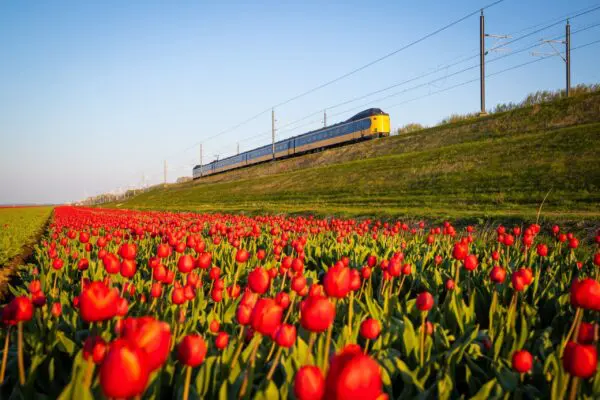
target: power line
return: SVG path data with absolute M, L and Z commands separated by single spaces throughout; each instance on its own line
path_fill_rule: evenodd
M 355 98 L 351 99 L 332 105 L 323 108 L 330 110 L 350 103 L 364 99 L 371 96 L 418 80 L 455 66 L 475 58 L 479 57 L 479 53 L 472 56 L 467 56 L 459 61 L 437 68 L 436 70 L 425 73 L 395 84 L 368 93 Z M 511 43 L 515 43 L 521 40 L 555 26 L 562 22 L 565 18 L 560 18 L 557 22 L 555 17 L 552 23 L 527 34 L 518 37 L 502 45 L 505 46 Z M 578 11 L 573 14 L 566 15 L 567 18 L 573 19 L 600 9 L 600 5 L 592 8 L 586 8 Z M 319 110 L 284 125 L 280 129 L 303 121 L 322 112 Z M 540 44 L 536 44 L 531 47 L 490 60 L 488 63 L 501 59 L 505 57 L 520 53 Z M 431 81 L 428 84 L 456 75 L 457 73 L 453 73 L 442 78 Z M 543 24 L 537 24 L 516 32 L 522 32 L 539 26 Z M 458 72 L 459 73 L 465 72 L 479 66 L 475 66 L 466 68 Z M 292 129 L 293 130 L 307 125 L 313 123 L 313 121 L 300 125 Z M 596 25 L 571 33 L 575 33 L 598 25 Z M 333 115 L 334 116 L 340 113 Z
M 456 25 L 481 11 L 503 2 L 505 0 L 498 0 L 466 15 L 424 36 L 405 45 L 400 48 L 389 53 L 379 58 L 353 70 L 336 78 L 331 80 L 280 103 L 275 105 L 274 107 L 279 107 L 330 85 L 357 73 L 394 55 L 411 47 Z
M 478 13 L 482 9 L 478 9 L 406 45 L 362 66 L 325 83 L 275 105 L 275 107 L 279 107 L 350 76 L 367 68 L 444 31 Z M 373 95 L 423 78 L 452 67 L 477 57 L 477 55 L 464 57 L 458 61 L 435 69 L 435 70 L 376 91 L 371 92 L 353 99 L 347 100 L 329 107 L 321 107 L 320 110 L 299 119 L 286 124 L 280 127 L 280 132 L 289 132 L 306 125 L 304 124 L 288 130 L 282 129 L 289 126 L 305 120 L 315 115 L 320 114 L 323 108 L 332 109 L 347 104 L 364 99 Z M 232 131 L 256 119 L 269 111 L 273 107 L 269 107 L 245 120 L 233 126 L 219 132 L 179 152 L 175 153 L 167 158 L 168 159 L 183 151 L 187 151 L 195 147 L 199 144 L 210 140 Z M 562 17 L 559 21 L 530 32 L 507 43 L 505 45 L 518 41 L 556 25 L 563 21 Z M 566 17 L 573 19 L 600 9 L 600 6 L 590 6 L 593 8 L 582 9 L 575 14 Z M 472 69 L 474 67 L 469 67 L 460 71 L 453 73 L 442 78 L 435 79 L 427 83 L 427 85 Z M 425 85 L 418 85 L 413 87 L 383 98 L 384 99 L 424 86 Z M 268 135 L 266 132 L 261 134 L 242 139 L 244 141 Z M 486 9 L 504 1 L 505 0 L 498 0 L 481 8 Z M 492 62 L 510 55 L 516 54 L 526 50 L 521 51 L 490 60 Z M 526 28 L 518 32 L 520 32 L 542 25 L 538 24 L 532 27 Z M 332 115 L 335 116 L 349 111 L 348 110 Z M 594 25 L 583 30 L 588 29 L 598 25 Z M 313 124 L 312 120 L 307 124 Z
M 366 103 L 360 106 L 354 107 L 332 115 L 332 117 L 338 116 L 357 109 L 365 107 L 365 104 L 371 104 L 382 101 L 395 96 L 423 87 L 431 85 L 431 84 L 463 73 L 480 67 L 476 64 L 452 73 L 411 87 L 377 99 Z M 374 91 L 362 96 L 327 107 L 327 109 L 333 109 L 343 105 L 369 97 L 374 94 L 383 92 L 395 87 L 402 86 L 403 84 L 417 80 L 431 74 L 427 73 L 421 75 L 379 90 Z M 500 60 L 509 57 L 522 53 L 533 48 L 538 47 L 541 43 L 537 42 L 525 48 L 491 59 L 486 63 L 489 64 Z M 572 35 L 595 27 L 600 25 L 600 23 L 597 23 L 571 32 Z M 315 122 L 314 120 L 309 122 L 295 127 L 287 132 L 306 126 Z M 318 113 L 318 111 L 300 119 L 293 122 L 298 122 Z M 511 42 L 513 43 L 532 35 L 528 35 L 517 38 Z M 551 24 L 539 30 L 539 32 L 557 24 Z M 558 35 L 555 39 L 562 37 L 564 35 Z M 593 10 L 599 9 L 599 6 Z
M 391 109 L 410 102 L 422 99 L 427 97 L 454 89 L 458 87 L 464 86 L 471 83 L 479 81 L 479 78 L 475 78 L 434 92 L 397 103 L 386 107 L 386 109 Z M 543 60 L 548 59 L 554 57 L 551 55 L 547 56 L 506 68 L 488 75 L 487 78 L 495 76 L 520 68 L 539 62 Z M 580 49 L 599 43 L 600 43 L 600 39 L 572 48 L 570 52 Z
M 474 15 L 478 13 L 480 10 L 487 9 L 505 1 L 503 0 L 497 0 L 458 19 L 453 21 L 442 27 L 411 42 L 391 52 L 357 68 L 333 79 L 326 82 L 276 104 L 235 125 L 205 139 L 202 142 L 205 142 L 232 131 L 252 121 L 266 113 L 272 109 L 280 107 L 314 92 L 326 87 L 355 74 L 420 43 L 456 25 Z M 186 149 L 187 150 L 197 146 L 200 142 L 198 142 Z
M 479 78 L 475 78 L 430 93 L 410 99 L 386 107 L 386 109 L 392 109 L 399 106 L 428 97 L 438 94 L 479 81 Z M 551 55 L 529 61 L 497 71 L 488 75 L 487 78 L 489 78 L 536 63 L 554 57 Z M 572 48 L 570 52 L 577 50 L 599 43 L 600 43 L 600 39 L 594 41 Z M 578 31 L 580 31 L 588 29 L 594 26 L 600 25 L 600 23 L 586 28 Z

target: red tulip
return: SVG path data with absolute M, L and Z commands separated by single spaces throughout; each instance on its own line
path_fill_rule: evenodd
M 332 359 L 330 368 L 325 381 L 325 398 L 329 400 L 377 399 L 382 393 L 382 381 L 380 368 L 376 361 L 368 356 L 363 354 L 359 347 L 354 345 L 350 345 Z
M 3 318 L 10 321 L 21 322 L 26 322 L 30 320 L 33 316 L 33 304 L 31 300 L 26 296 L 18 296 L 13 299 L 5 308 Z
M 194 268 L 195 264 L 194 260 L 192 256 L 185 254 L 187 255 L 182 255 L 178 260 L 177 266 L 179 271 L 182 273 L 187 273 L 191 272 Z
M 316 333 L 325 332 L 333 322 L 335 317 L 335 307 L 325 296 L 311 296 L 304 301 L 301 311 L 301 319 L 300 321 L 303 328 L 312 332 L 318 332 Z
M 246 250 L 242 249 L 237 250 L 235 257 L 237 263 L 244 263 L 248 260 L 249 256 L 249 254 Z
M 563 355 L 562 363 L 566 371 L 573 376 L 587 379 L 591 377 L 595 374 L 597 366 L 597 350 L 595 345 L 579 344 L 570 341 L 566 346 Z
M 238 322 L 242 325 L 248 325 L 250 322 L 253 309 L 249 306 L 242 304 L 240 304 L 237 309 L 236 312 L 236 318 Z
M 521 273 L 520 274 L 520 270 L 513 272 L 512 276 L 510 278 L 512 284 L 514 289 L 518 292 L 520 292 L 524 290 L 527 285 L 527 283 L 525 283 L 525 279 Z
M 248 285 L 252 291 L 259 294 L 263 294 L 269 289 L 270 283 L 270 277 L 266 270 L 262 267 L 258 267 L 249 273 L 248 278 Z
M 371 340 L 375 340 L 379 335 L 381 331 L 381 326 L 378 320 L 372 318 L 368 318 L 361 323 L 360 330 L 360 334 L 363 338 Z
M 212 262 L 212 257 L 211 253 L 204 253 L 199 256 L 198 260 L 198 264 L 199 268 L 203 269 L 207 269 L 211 266 Z
M 220 328 L 220 324 L 218 320 L 214 319 L 210 322 L 209 326 L 209 330 L 214 333 L 216 333 L 218 332 Z
M 54 317 L 59 317 L 62 313 L 62 308 L 61 303 L 57 302 L 58 303 L 53 303 L 51 307 L 51 312 Z
M 434 299 L 432 295 L 428 292 L 422 292 L 417 296 L 416 303 L 417 308 L 421 311 L 428 311 L 433 307 L 434 303 Z
M 464 266 L 466 270 L 472 271 L 476 269 L 478 265 L 478 260 L 476 255 L 469 255 L 464 259 Z
M 335 265 L 327 271 L 324 278 L 323 285 L 324 289 L 328 296 L 338 298 L 343 298 L 347 295 L 350 290 L 350 269 L 342 265 Z
M 318 400 L 322 399 L 325 391 L 325 380 L 321 371 L 317 366 L 308 365 L 300 368 L 296 374 L 294 380 L 294 391 L 295 397 L 299 400 Z
M 106 397 L 120 398 L 127 398 L 134 397 L 143 393 L 148 382 L 149 374 L 144 354 L 138 347 L 123 339 L 118 339 L 111 344 L 103 362 L 100 368 L 100 384 L 103 392 Z
M 119 255 L 123 258 L 129 260 L 134 260 L 136 256 L 136 248 L 135 244 L 130 243 L 126 243 L 121 246 L 119 250 Z
M 128 278 L 130 278 L 134 276 L 136 272 L 137 268 L 135 260 L 132 260 L 126 259 L 121 262 L 120 267 L 120 273 L 123 277 Z
M 52 263 L 52 268 L 56 270 L 59 270 L 63 268 L 64 263 L 62 259 L 60 259 L 56 258 L 58 259 L 54 259 Z
M 79 306 L 81 318 L 87 322 L 97 322 L 112 319 L 117 313 L 119 294 L 115 288 L 111 289 L 102 282 L 91 282 L 81 293 L 79 297 Z
M 512 359 L 512 365 L 513 369 L 520 373 L 525 373 L 529 372 L 532 368 L 533 364 L 533 358 L 531 354 L 526 350 L 519 350 L 514 353 Z
M 492 282 L 500 284 L 504 282 L 506 277 L 506 270 L 503 268 L 499 266 L 494 266 L 490 272 L 490 278 Z
M 254 330 L 266 336 L 272 336 L 281 323 L 283 312 L 283 308 L 272 299 L 264 298 L 263 299 L 259 299 L 251 314 L 251 325 Z
M 156 282 L 152 284 L 151 291 L 151 295 L 153 298 L 157 298 L 161 297 L 162 293 L 162 286 L 160 282 Z
M 115 274 L 119 272 L 120 270 L 120 264 L 119 260 L 117 256 L 111 253 L 108 253 L 103 259 L 103 264 L 105 269 L 108 274 Z
M 106 351 L 108 347 L 105 341 L 99 336 L 90 336 L 84 341 L 83 350 L 83 358 L 86 360 L 90 359 L 90 357 L 95 364 L 101 364 L 105 357 Z
M 172 248 L 167 244 L 163 243 L 159 245 L 157 251 L 157 256 L 160 258 L 166 258 L 170 256 L 172 252 Z
M 300 275 L 293 278 L 291 282 L 291 287 L 294 292 L 299 293 L 306 287 L 306 279 L 304 276 Z
M 204 360 L 207 351 L 207 347 L 205 341 L 200 335 L 194 334 L 189 334 L 183 338 L 178 347 L 178 354 L 177 352 L 178 359 L 182 364 L 193 367 L 199 366 Z
M 463 260 L 466 256 L 467 258 L 468 250 L 468 245 L 465 244 L 461 242 L 455 244 L 453 250 L 452 255 L 454 259 L 459 260 Z
M 125 319 L 121 331 L 121 336 L 143 351 L 147 366 L 150 371 L 154 371 L 167 361 L 170 352 L 171 340 L 171 333 L 169 324 L 157 320 L 151 317 L 142 317 L 138 318 L 129 318 Z
M 179 287 L 180 288 L 174 288 L 172 292 L 172 300 L 173 304 L 178 305 L 184 304 L 186 300 L 185 293 L 185 292 L 183 288 Z
M 275 341 L 278 346 L 286 348 L 292 347 L 296 340 L 296 330 L 295 326 L 287 324 L 281 324 L 275 333 Z
M 586 278 L 582 280 L 575 279 L 572 284 L 570 292 L 571 303 L 574 307 L 578 307 L 590 310 L 600 310 L 600 283 L 593 279 L 589 278 Z
M 538 244 L 536 249 L 537 253 L 540 257 L 546 257 L 548 254 L 548 246 L 542 243 L 541 243 L 539 244 Z
M 287 309 L 290 303 L 290 296 L 285 292 L 281 292 L 279 293 L 278 293 L 275 299 L 276 301 L 283 309 Z
M 582 321 L 580 325 L 578 336 L 576 341 L 581 344 L 592 344 L 595 338 L 595 324 L 588 323 Z
M 227 333 L 225 332 L 219 332 L 215 340 L 215 347 L 220 350 L 222 350 L 227 347 L 229 341 L 229 337 Z

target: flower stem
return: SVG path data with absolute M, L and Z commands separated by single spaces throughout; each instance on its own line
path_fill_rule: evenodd
M 2 364 L 0 372 L 0 384 L 4 382 L 4 380 L 6 369 L 7 360 L 9 344 L 10 334 L 10 329 L 11 327 L 9 326 L 7 331 L 6 334 L 5 342 L 3 352 Z
M 569 400 L 575 400 L 577 396 L 578 386 L 580 378 L 576 377 L 573 377 L 573 378 L 570 391 L 569 394 Z
M 575 315 L 570 329 L 567 335 L 567 337 L 564 345 L 563 346 L 562 351 L 564 351 L 564 349 L 569 341 L 574 331 L 581 314 L 581 308 L 577 308 L 576 314 Z
M 239 340 L 238 346 L 232 360 L 229 370 L 232 371 L 235 366 L 240 355 L 243 347 L 243 334 L 246 326 L 242 326 L 238 338 L 238 342 Z
M 460 266 L 458 261 L 456 260 L 454 261 L 455 271 L 455 276 L 454 280 L 455 288 L 458 289 L 459 278 L 460 274 Z
M 426 324 L 427 313 L 423 311 L 422 316 L 421 332 L 420 351 L 420 366 L 423 367 L 424 363 L 424 353 L 425 339 L 426 329 L 425 322 Z
M 19 375 L 19 379 L 22 387 L 25 383 L 25 373 L 23 357 L 23 322 L 19 320 L 18 325 L 18 359 Z
M 187 400 L 189 396 L 189 389 L 190 385 L 192 368 L 190 366 L 186 366 L 186 372 L 184 388 L 183 396 L 183 400 Z
M 276 353 L 275 358 L 271 367 L 266 377 L 267 382 L 268 381 L 271 380 L 272 377 L 279 362 L 282 352 L 283 348 L 281 347 L 279 347 Z
M 352 326 L 353 312 L 354 292 L 355 291 L 351 291 L 350 295 L 348 311 L 348 327 L 350 331 L 350 334 L 352 334 Z
M 84 388 L 88 388 L 90 386 L 95 366 L 93 362 L 93 361 L 91 354 L 87 361 L 86 366 L 86 371 L 84 376 L 83 385 Z
M 305 361 L 305 364 L 309 364 L 308 363 L 310 359 L 310 355 L 312 354 L 312 352 L 316 338 L 316 334 L 315 332 L 311 332 L 309 338 L 308 349 Z
M 295 297 L 296 297 L 295 292 L 292 292 L 290 298 L 291 296 L 291 300 L 289 305 L 288 310 L 284 319 L 283 323 L 286 323 L 288 320 L 294 307 Z
M 250 360 L 250 367 L 246 371 L 245 375 L 240 392 L 239 398 L 245 397 L 245 395 L 251 392 L 247 392 L 248 386 L 253 379 L 255 363 L 257 351 L 260 344 L 262 340 L 262 337 L 259 337 L 255 344 L 251 354 Z

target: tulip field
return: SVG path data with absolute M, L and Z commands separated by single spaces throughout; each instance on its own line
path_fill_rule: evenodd
M 548 398 L 591 399 L 600 396 L 600 374 L 597 369 L 600 305 L 600 232 L 584 236 L 553 224 L 508 226 L 433 224 L 416 221 L 389 221 L 302 217 L 152 212 L 66 207 L 55 208 L 50 227 L 34 250 L 35 263 L 18 271 L 20 284 L 11 288 L 13 297 L 2 309 L 0 398 L 13 399 L 199 399 L 441 399 Z
M 47 220 L 50 214 L 51 207 L 0 207 L 0 265 L 3 265 L 20 252 L 22 246 L 33 236 L 36 231 L 40 229 Z

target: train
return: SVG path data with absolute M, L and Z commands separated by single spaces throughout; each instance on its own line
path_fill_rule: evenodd
M 325 149 L 379 137 L 390 136 L 390 122 L 389 115 L 378 108 L 371 108 L 358 113 L 345 121 L 275 142 L 273 151 L 273 143 L 229 157 L 201 165 L 196 165 L 193 169 L 193 180 L 235 169 L 242 168 L 268 161 L 288 158 L 312 152 L 321 151 Z

